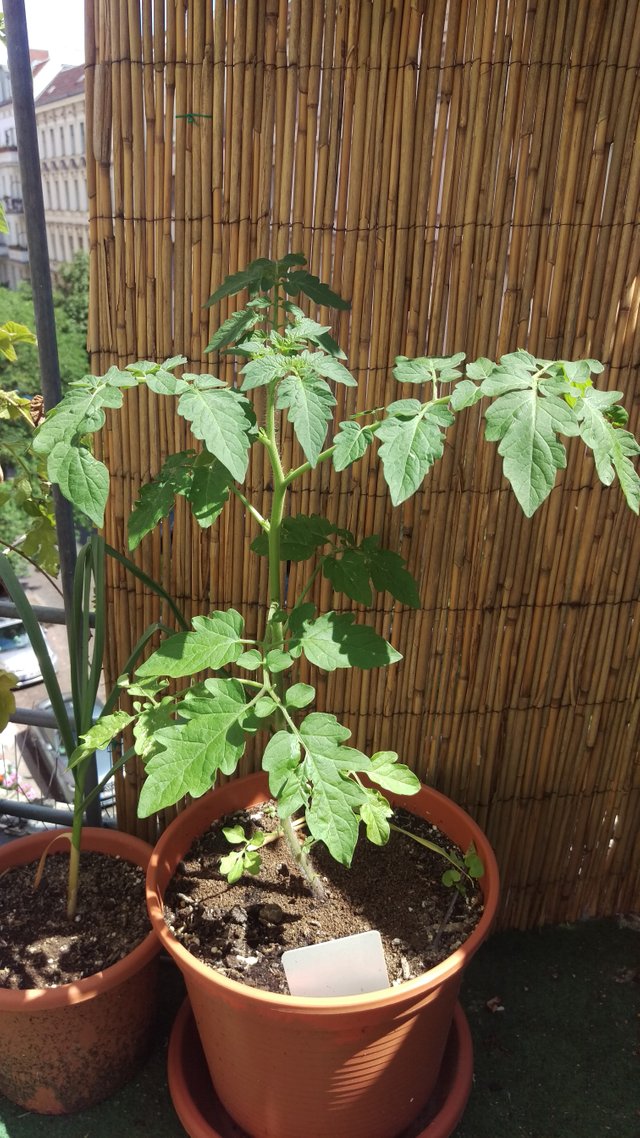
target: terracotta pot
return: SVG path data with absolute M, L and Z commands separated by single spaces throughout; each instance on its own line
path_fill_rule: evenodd
M 188 998 L 180 1009 L 172 1029 L 168 1053 L 168 1078 L 171 1097 L 178 1116 L 190 1138 L 244 1138 L 244 1132 L 239 1130 L 222 1107 L 215 1093 L 195 1025 Z M 462 1116 L 470 1093 L 473 1076 L 473 1053 L 470 1029 L 459 1002 L 455 1008 L 453 1021 L 436 1087 L 425 1110 L 401 1138 L 413 1138 L 449 1138 Z
M 300 998 L 260 991 L 225 978 L 193 957 L 169 931 L 163 919 L 163 895 L 176 867 L 193 842 L 217 818 L 269 798 L 266 774 L 260 773 L 218 788 L 192 804 L 169 825 L 152 854 L 147 877 L 147 902 L 154 930 L 183 973 L 211 1077 L 221 1104 L 237 1124 L 255 1138 L 395 1138 L 424 1108 L 436 1083 L 453 1016 L 463 970 L 489 931 L 498 903 L 498 873 L 495 858 L 485 836 L 472 819 L 446 797 L 425 787 L 415 796 L 393 798 L 397 804 L 433 822 L 464 849 L 474 841 L 485 866 L 483 916 L 466 943 L 436 968 L 399 986 L 364 995 L 335 998 Z
M 152 932 L 124 959 L 89 978 L 47 989 L 8 990 L 0 987 L 0 1092 L 20 1106 L 39 1113 L 56 1114 L 80 1111 L 106 1098 L 134 1075 L 149 1049 L 154 1018 L 158 955 L 161 946 Z M 82 849 L 124 858 L 146 870 L 152 847 L 135 837 L 109 829 L 84 828 Z M 26 864 L 39 858 L 53 834 L 47 831 L 13 841 L 0 848 L 0 873 L 13 866 Z M 53 848 L 49 856 L 66 856 Z

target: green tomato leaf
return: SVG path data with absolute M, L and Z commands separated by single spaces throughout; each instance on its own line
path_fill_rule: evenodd
M 410 418 L 400 418 L 392 416 L 384 420 L 378 429 L 377 436 L 381 441 L 380 454 L 385 479 L 389 487 L 393 504 L 397 505 L 409 498 L 419 487 L 431 466 L 442 456 L 444 448 L 444 434 L 442 427 L 454 422 L 453 416 L 446 408 L 425 404 Z
M 241 636 L 244 622 L 242 617 L 235 609 L 216 611 L 208 617 L 195 617 L 192 623 L 195 631 L 171 635 L 136 671 L 136 675 L 144 677 L 166 676 L 176 678 L 195 674 L 206 669 L 216 670 L 238 659 L 243 651 Z
M 320 378 L 326 379 L 350 387 L 357 387 L 357 382 L 345 366 L 332 355 L 328 355 L 318 352 L 302 352 L 302 358 L 306 360 L 313 372 Z
M 201 382 L 191 388 L 181 396 L 178 405 L 178 413 L 190 423 L 192 431 L 196 438 L 203 440 L 208 450 L 230 473 L 235 480 L 243 482 L 248 464 L 248 456 L 253 428 L 253 418 L 246 400 L 237 392 L 226 387 L 212 386 L 207 383 L 208 377 L 200 377 Z
M 483 390 L 469 379 L 465 379 L 457 383 L 451 393 L 450 404 L 451 408 L 456 412 L 468 407 L 473 406 L 483 398 Z
M 389 820 L 393 813 L 391 806 L 383 796 L 374 791 L 370 791 L 360 808 L 360 816 L 365 825 L 367 838 L 374 844 L 380 846 L 386 844 L 390 836 L 390 829 Z
M 313 702 L 316 694 L 315 688 L 310 685 L 303 683 L 298 683 L 291 686 L 285 693 L 285 706 L 290 709 L 301 709 Z
M 580 433 L 583 440 L 592 450 L 598 476 L 605 485 L 611 484 L 617 474 L 625 498 L 630 508 L 638 515 L 640 508 L 640 479 L 631 459 L 640 452 L 640 447 L 632 434 L 611 422 L 609 416 L 618 409 L 615 405 L 619 397 L 619 392 L 601 392 L 591 388 L 586 390 L 576 409 L 580 422 Z
M 340 423 L 339 431 L 334 438 L 334 451 L 332 457 L 334 468 L 338 472 L 345 469 L 364 455 L 373 435 L 369 429 L 360 427 L 358 423 L 350 421 Z
M 580 432 L 576 414 L 562 397 L 545 392 L 544 383 L 538 381 L 525 369 L 521 356 L 517 356 L 518 366 L 508 370 L 504 367 L 498 368 L 492 377 L 482 383 L 482 393 L 495 396 L 495 402 L 486 409 L 486 438 L 491 441 L 500 440 L 498 449 L 503 459 L 503 470 L 526 516 L 530 517 L 548 496 L 554 486 L 557 472 L 567 464 L 564 447 L 558 440 L 558 434 L 575 435 Z M 503 356 L 501 364 L 508 358 Z
M 294 660 L 292 655 L 279 649 L 269 650 L 266 659 L 266 664 L 268 669 L 271 673 L 276 674 L 287 670 L 293 666 Z
M 233 477 L 229 470 L 214 456 L 205 451 L 196 458 L 191 483 L 184 492 L 199 525 L 203 528 L 209 527 L 216 521 L 229 497 L 229 489 L 233 481 Z
M 283 730 L 274 734 L 269 740 L 263 754 L 262 765 L 269 775 L 269 786 L 271 794 L 276 798 L 281 800 L 283 789 L 288 782 L 291 773 L 297 769 L 302 757 L 300 744 L 297 738 L 292 734 Z
M 63 495 L 88 517 L 98 528 L 102 528 L 104 521 L 104 513 L 109 491 L 109 472 L 107 467 L 93 456 L 89 450 L 82 446 L 71 446 L 61 441 L 52 450 L 48 460 L 48 474 L 51 481 L 58 484 Z
M 146 762 L 154 753 L 160 749 L 156 739 L 156 734 L 161 728 L 170 726 L 174 723 L 173 712 L 173 702 L 170 697 L 165 697 L 159 704 L 148 705 L 142 712 L 134 723 L 133 730 L 136 753 Z
M 371 780 L 389 792 L 406 795 L 416 793 L 420 788 L 420 781 L 412 770 L 405 765 L 398 762 L 398 755 L 391 751 L 378 752 L 371 757 L 371 766 L 368 773 Z
M 303 631 L 298 640 L 303 653 L 309 662 L 327 671 L 355 666 L 365 669 L 385 666 L 402 658 L 401 654 L 367 625 L 354 624 L 355 617 L 353 613 L 340 614 L 329 612 L 315 620 L 311 619 L 303 621 Z
M 226 840 L 232 844 L 238 844 L 246 842 L 246 836 L 242 826 L 238 825 L 230 827 L 223 827 L 222 831 Z
M 468 848 L 464 856 L 464 863 L 470 877 L 474 879 L 479 879 L 483 877 L 485 872 L 484 865 L 478 854 L 474 843 L 472 842 Z
M 212 786 L 219 771 L 227 775 L 232 774 L 245 748 L 245 738 L 241 723 L 246 715 L 246 703 L 242 687 L 236 680 L 214 680 L 206 682 L 207 697 L 200 694 L 189 703 L 189 694 L 181 707 L 192 717 L 156 732 L 156 742 L 160 748 L 146 763 L 146 780 L 142 788 L 139 804 L 139 816 L 144 817 L 176 803 L 187 794 L 198 798 Z
M 299 562 L 309 559 L 320 548 L 325 545 L 331 536 L 343 532 L 321 515 L 299 515 L 284 517 L 281 530 L 281 560 Z M 268 556 L 268 535 L 261 532 L 251 545 L 253 551 L 263 556 Z
M 260 315 L 251 309 L 242 309 L 231 314 L 215 332 L 204 352 L 222 351 L 237 340 L 256 325 Z
M 327 383 L 312 376 L 295 374 L 288 376 L 279 383 L 276 407 L 280 410 L 287 410 L 288 416 L 304 454 L 311 466 L 315 467 L 327 433 L 327 423 L 331 418 L 336 401 Z
M 130 550 L 134 550 L 146 535 L 151 532 L 162 518 L 168 516 L 174 505 L 176 494 L 186 492 L 192 480 L 195 451 L 189 450 L 169 456 L 156 477 L 149 483 L 141 487 L 139 497 L 134 506 L 128 522 L 128 544 Z
M 255 671 L 263 665 L 263 658 L 261 653 L 256 649 L 252 649 L 244 652 L 237 658 L 235 662 L 237 666 L 245 670 L 251 671 Z
M 303 269 L 288 274 L 284 282 L 286 290 L 289 295 L 296 295 L 301 292 L 319 305 L 348 311 L 351 302 L 345 300 L 327 286 L 320 281 L 318 277 Z
M 307 751 L 304 763 L 304 773 L 310 787 L 310 798 L 305 810 L 305 818 L 310 834 L 315 840 L 324 842 L 332 856 L 342 864 L 350 866 L 358 836 L 360 808 L 366 793 L 362 787 L 343 773 L 338 764 L 321 752 Z

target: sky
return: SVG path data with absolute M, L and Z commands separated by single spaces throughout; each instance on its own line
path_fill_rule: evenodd
M 24 0 L 26 13 L 30 48 L 47 50 L 58 63 L 77 64 L 84 61 L 84 0 Z

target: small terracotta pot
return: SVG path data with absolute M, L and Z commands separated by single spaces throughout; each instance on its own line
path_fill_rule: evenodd
M 0 1092 L 19 1106 L 48 1115 L 80 1111 L 106 1098 L 133 1076 L 149 1050 L 154 1017 L 159 943 L 151 931 L 127 957 L 94 976 L 72 983 L 44 989 L 10 990 L 0 987 Z M 146 870 L 152 847 L 135 837 L 109 829 L 84 828 L 81 849 L 123 858 Z M 0 848 L 0 871 L 38 859 L 53 836 L 49 831 L 15 840 Z M 66 856 L 53 848 L 49 856 Z
M 424 786 L 415 796 L 390 796 L 397 805 L 431 821 L 464 850 L 473 840 L 486 868 L 482 883 L 486 907 L 480 921 L 463 946 L 432 970 L 399 986 L 364 995 L 335 998 L 301 998 L 264 992 L 226 978 L 193 957 L 168 930 L 163 917 L 163 894 L 180 860 L 213 820 L 269 798 L 267 777 L 262 772 L 212 791 L 191 805 L 171 823 L 154 849 L 147 875 L 147 902 L 154 930 L 183 973 L 210 1074 L 221 1104 L 237 1124 L 255 1138 L 394 1138 L 421 1112 L 431 1095 L 437 1079 L 453 1016 L 463 970 L 490 930 L 498 902 L 498 873 L 495 857 L 484 834 L 468 815 L 444 796 Z

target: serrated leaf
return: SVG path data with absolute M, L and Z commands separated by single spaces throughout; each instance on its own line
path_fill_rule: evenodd
M 451 392 L 450 405 L 453 410 L 457 412 L 465 408 L 472 406 L 483 398 L 483 393 L 481 388 L 477 386 L 469 379 L 459 381 Z
M 306 515 L 301 514 L 284 517 L 281 530 L 281 560 L 298 562 L 307 560 L 320 548 L 326 544 L 330 536 L 340 532 L 335 525 L 321 515 Z M 251 550 L 263 556 L 268 556 L 268 535 L 262 532 L 252 543 Z
M 96 750 L 106 749 L 117 736 L 134 720 L 134 716 L 121 710 L 110 715 L 103 716 L 86 732 L 80 738 L 79 744 L 72 753 L 69 759 L 68 766 L 70 770 L 74 769 Z
M 248 308 L 233 313 L 223 322 L 214 334 L 206 347 L 204 352 L 223 351 L 228 345 L 233 343 L 249 329 L 254 328 L 259 319 L 259 315 L 254 311 Z
M 406 795 L 416 793 L 420 788 L 420 781 L 412 770 L 405 765 L 398 762 L 398 754 L 389 750 L 371 755 L 371 766 L 368 772 L 369 778 L 388 792 Z
M 58 484 L 63 495 L 85 514 L 100 529 L 104 523 L 104 513 L 109 492 L 109 472 L 107 467 L 92 455 L 88 449 L 82 446 L 70 446 L 62 442 L 55 446 L 49 456 L 47 467 L 50 480 Z
M 278 731 L 270 738 L 264 751 L 262 761 L 262 768 L 268 772 L 270 793 L 277 799 L 281 798 L 284 786 L 288 781 L 292 772 L 299 766 L 302 755 L 300 744 L 294 735 L 286 731 Z
M 295 374 L 288 376 L 279 383 L 276 406 L 278 410 L 286 410 L 300 445 L 310 466 L 315 467 L 327 434 L 327 422 L 331 419 L 336 401 L 330 388 L 324 380 Z
M 494 362 L 485 357 L 481 357 L 476 360 L 466 365 L 466 374 L 469 379 L 481 382 L 492 375 L 497 366 Z
M 204 385 L 191 388 L 179 398 L 178 413 L 190 423 L 193 434 L 204 442 L 208 450 L 231 474 L 236 481 L 243 482 L 248 464 L 248 454 L 251 443 L 250 435 L 253 425 L 246 400 L 237 392 L 229 388 L 209 387 Z
M 366 558 L 360 549 L 347 549 L 335 555 L 323 557 L 322 568 L 323 575 L 331 582 L 334 591 L 343 593 L 355 601 L 366 606 L 370 606 L 372 599 L 372 593 L 370 585 L 370 573 Z
M 34 434 L 31 445 L 36 454 L 49 455 L 57 445 L 63 443 L 71 445 L 77 436 L 92 433 L 100 429 L 105 423 L 105 408 L 120 408 L 123 401 L 122 391 L 114 383 L 120 379 L 121 386 L 136 385 L 138 381 L 130 374 L 112 368 L 102 377 L 86 376 L 80 381 L 70 384 L 63 398 L 47 415 Z
M 151 757 L 159 748 L 156 738 L 156 734 L 161 728 L 170 726 L 174 723 L 173 714 L 173 702 L 169 697 L 165 697 L 159 704 L 147 706 L 134 722 L 133 731 L 136 753 L 145 761 Z
M 401 355 L 396 358 L 393 374 L 397 381 L 401 383 L 423 384 L 428 382 L 439 381 L 447 382 L 457 377 L 460 373 L 456 370 L 458 365 L 465 359 L 465 353 L 458 353 L 449 357 L 425 357 L 410 359 Z
M 245 738 L 241 724 L 246 712 L 246 702 L 241 685 L 233 680 L 211 680 L 207 682 L 208 701 L 201 697 L 197 699 L 198 713 L 184 722 L 157 731 L 155 741 L 161 749 L 145 764 L 147 777 L 143 785 L 139 802 L 139 816 L 144 817 L 175 804 L 188 793 L 196 799 L 212 786 L 219 770 L 228 776 L 233 773 L 244 750 Z
M 385 479 L 389 488 L 393 504 L 398 505 L 407 499 L 418 489 L 431 466 L 442 456 L 444 448 L 444 433 L 442 427 L 442 410 L 426 404 L 412 418 L 402 419 L 393 416 L 384 420 L 378 429 L 377 436 L 381 440 L 380 453 Z M 453 415 L 447 411 L 448 422 L 453 422 Z
M 500 388 L 503 392 L 486 411 L 486 436 L 490 441 L 500 439 L 498 450 L 503 457 L 503 470 L 526 516 L 530 517 L 550 493 L 555 483 L 557 471 L 566 465 L 566 452 L 556 436 L 561 432 L 566 435 L 579 434 L 579 426 L 574 413 L 562 397 L 541 394 L 533 380 L 527 388 L 518 377 L 499 375 L 494 379 L 482 384 L 483 392 L 488 384 L 492 389 L 508 380 L 516 386 L 511 389 Z
M 305 353 L 301 355 L 308 363 L 313 372 L 321 378 L 328 379 L 348 387 L 357 387 L 357 382 L 345 366 L 333 356 L 319 353 Z
M 244 392 L 260 387 L 268 385 L 277 379 L 283 378 L 291 372 L 291 358 L 271 348 L 262 347 L 260 356 L 250 360 L 242 369 L 243 381 L 240 389 Z
M 365 539 L 360 546 L 340 551 L 323 559 L 323 572 L 337 591 L 342 591 L 352 599 L 367 606 L 371 604 L 371 592 L 369 581 L 377 591 L 388 591 L 396 600 L 415 608 L 420 607 L 420 598 L 415 580 L 404 566 L 404 559 L 394 552 L 379 548 L 379 539 L 374 536 Z
M 300 735 L 306 747 L 315 752 L 325 754 L 333 754 L 338 746 L 350 738 L 351 731 L 339 722 L 333 714 L 321 712 L 312 712 L 306 716 L 299 727 Z
M 264 274 L 270 270 L 274 280 L 275 278 L 275 263 L 265 258 L 260 258 L 250 264 L 244 269 L 227 277 L 208 299 L 205 303 L 205 307 L 211 307 L 226 297 L 235 295 L 246 288 L 252 291 L 259 282 Z
M 296 295 L 301 292 L 319 305 L 348 311 L 351 302 L 345 300 L 327 286 L 320 281 L 318 277 L 303 269 L 300 269 L 288 275 L 284 282 L 286 290 L 289 295 Z
M 216 611 L 208 617 L 195 617 L 193 623 L 194 631 L 176 634 L 168 638 L 136 671 L 136 676 L 147 677 L 163 676 L 178 678 L 195 674 L 206 669 L 217 670 L 238 659 L 244 649 L 241 638 L 244 623 L 241 614 L 233 609 L 225 611 Z
M 173 508 L 176 494 L 185 492 L 190 484 L 195 456 L 195 452 L 191 450 L 180 452 L 167 458 L 162 468 L 153 480 L 140 488 L 140 492 L 128 521 L 128 545 L 130 550 L 137 548 L 141 541 L 158 523 L 162 518 L 167 516 Z
M 359 811 L 366 792 L 359 784 L 345 775 L 331 757 L 326 757 L 323 753 L 307 752 L 304 761 L 304 771 L 310 785 L 310 799 L 305 810 L 305 820 L 310 833 L 315 840 L 323 842 L 333 857 L 343 865 L 350 866 L 358 836 L 359 824 Z
M 329 612 L 315 620 L 311 619 L 303 621 L 303 631 L 298 642 L 308 662 L 328 671 L 356 666 L 365 669 L 385 666 L 402 658 L 400 653 L 368 626 L 354 623 L 355 618 L 353 613 L 340 614 Z
M 334 438 L 334 451 L 332 457 L 334 469 L 338 472 L 344 470 L 354 462 L 359 460 L 365 453 L 372 437 L 372 432 L 366 428 L 361 428 L 359 424 L 351 421 L 345 421 L 340 424 L 339 430 Z
M 184 492 L 198 524 L 203 528 L 213 525 L 222 511 L 228 499 L 233 477 L 229 470 L 216 458 L 207 452 L 202 452 L 194 463 L 192 480 Z
M 375 845 L 381 846 L 387 843 L 390 835 L 389 818 L 394 814 L 390 805 L 384 797 L 376 792 L 370 791 L 360 808 L 360 817 L 365 825 L 367 838 Z
M 595 465 L 600 480 L 606 485 L 611 484 L 617 473 L 622 491 L 629 506 L 637 515 L 640 511 L 640 478 L 630 458 L 640 453 L 640 447 L 634 436 L 629 432 L 613 425 L 606 416 L 619 397 L 618 392 L 599 392 L 591 389 L 586 391 L 576 410 L 580 418 L 580 433 L 583 440 L 593 451 Z

